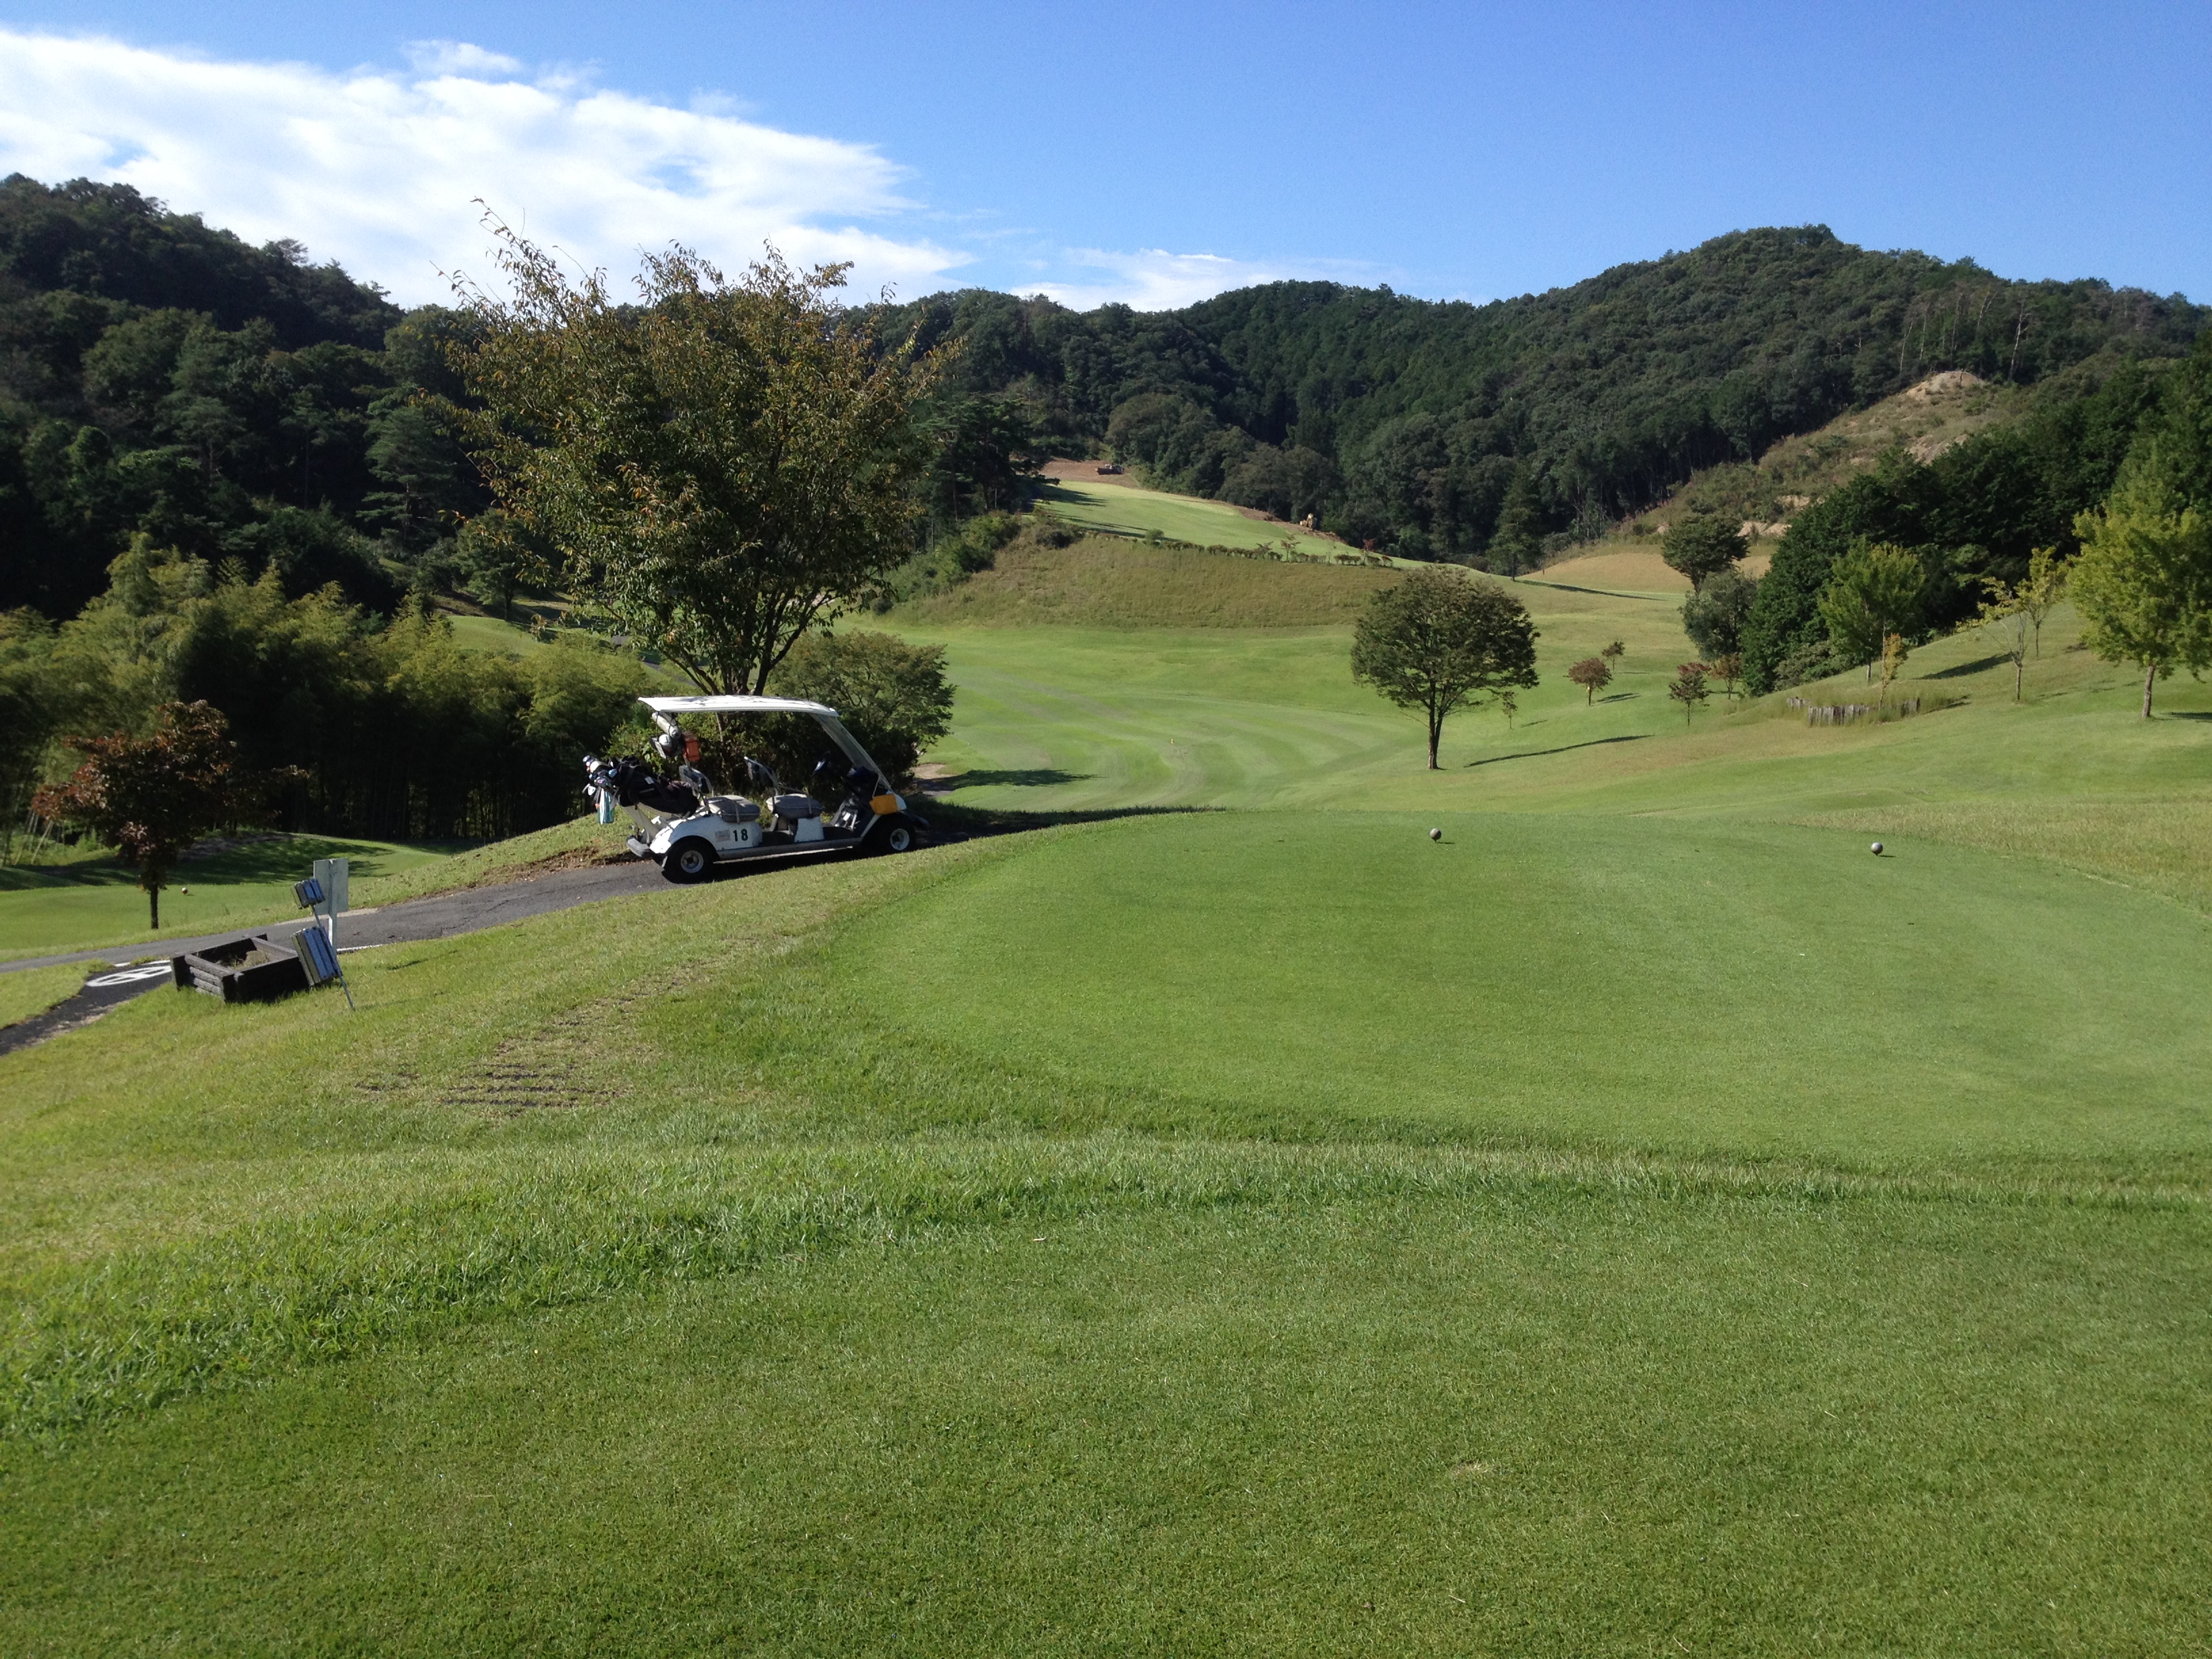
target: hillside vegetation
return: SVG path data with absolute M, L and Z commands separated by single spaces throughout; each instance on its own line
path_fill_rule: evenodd
M 1046 301 L 971 291 L 933 296 L 893 312 L 892 327 L 963 342 L 962 382 L 971 392 L 1014 398 L 1052 440 L 1109 445 L 1163 486 L 1299 517 L 1319 509 L 1328 530 L 1410 556 L 1474 556 L 1502 534 L 1587 533 L 1658 501 L 1701 467 L 1756 459 L 1777 441 L 1893 395 L 1940 371 L 1960 369 L 2008 386 L 2033 386 L 2074 367 L 2183 356 L 2206 322 L 2203 307 L 2094 283 L 2013 283 L 1964 261 L 1859 249 L 1819 226 L 1742 231 L 1662 258 L 1625 264 L 1571 287 L 1486 304 L 1437 303 L 1325 283 L 1281 283 L 1229 293 L 1180 311 L 1141 315 L 1114 306 L 1076 314 Z M 1530 516 L 1506 514 L 1517 482 Z

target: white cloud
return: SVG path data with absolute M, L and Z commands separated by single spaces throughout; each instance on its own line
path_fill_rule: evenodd
M 0 167 L 53 182 L 80 176 L 120 180 L 255 241 L 291 237 L 410 303 L 451 297 L 440 270 L 487 271 L 477 198 L 536 240 L 626 279 L 640 251 L 681 240 L 728 268 L 743 265 L 770 240 L 797 263 L 850 259 L 856 296 L 891 283 L 909 295 L 936 287 L 969 255 L 879 225 L 906 212 L 902 170 L 869 146 L 778 131 L 708 108 L 682 109 L 560 78 L 523 79 L 514 61 L 455 40 L 413 43 L 410 73 L 204 59 L 115 41 L 0 32 Z
M 407 42 L 402 50 L 414 68 L 427 74 L 488 74 L 518 75 L 525 67 L 520 60 L 465 42 L 440 39 Z
M 1350 283 L 1372 280 L 1371 268 L 1354 262 L 1331 260 L 1246 261 L 1208 253 L 1176 253 L 1152 248 L 1129 252 L 1086 248 L 1069 250 L 1057 264 L 1068 276 L 1051 275 L 1016 285 L 1023 294 L 1042 293 L 1079 311 L 1118 301 L 1142 313 L 1178 308 L 1231 289 L 1289 279 L 1328 279 Z

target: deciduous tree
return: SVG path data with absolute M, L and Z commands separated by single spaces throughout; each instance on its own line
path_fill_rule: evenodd
M 1455 567 L 1418 568 L 1402 581 L 1375 594 L 1356 627 L 1352 657 L 1352 674 L 1399 706 L 1423 710 L 1427 721 L 1428 766 L 1436 770 L 1443 722 L 1449 714 L 1486 696 L 1537 684 L 1534 645 L 1538 635 L 1524 606 L 1498 584 L 1471 578 Z
M 1678 667 L 1675 678 L 1669 685 L 1668 696 L 1684 706 L 1686 726 L 1694 710 L 1708 700 L 1708 665 L 1701 662 L 1682 664 Z
M 159 896 L 182 853 L 203 835 L 240 820 L 252 802 L 224 716 L 204 701 L 162 705 L 154 734 L 143 739 L 126 733 L 64 740 L 86 758 L 67 782 L 40 792 L 33 806 L 43 815 L 82 826 L 119 852 L 138 871 L 138 884 L 149 897 L 149 927 L 159 930 Z
M 1907 550 L 1891 543 L 1857 546 L 1837 562 L 1818 605 L 1837 654 L 1844 664 L 1869 664 L 1881 653 L 1884 639 L 1890 634 L 1911 634 L 1917 627 L 1926 576 L 1920 560 Z
M 1723 570 L 1730 568 L 1747 556 L 1749 546 L 1736 526 L 1722 514 L 1691 513 L 1674 523 L 1662 538 L 1661 551 L 1664 562 L 1692 580 L 1693 590 L 1701 589 L 1708 579 Z
M 2142 717 L 2151 717 L 2154 682 L 2185 666 L 2196 675 L 2212 664 L 2212 518 L 2181 501 L 2154 470 L 2131 465 L 2104 509 L 2081 515 L 2075 526 L 2084 546 L 2069 578 L 2073 598 L 2084 622 L 2084 640 L 2102 659 L 2135 664 L 2144 671 Z
M 1569 680 L 1586 689 L 1586 704 L 1594 704 L 1595 692 L 1608 685 L 1613 677 L 1611 669 L 1602 656 L 1594 656 L 1577 661 L 1567 671 Z
M 469 388 L 485 405 L 467 429 L 500 507 L 557 550 L 569 580 L 709 692 L 761 691 L 797 641 L 840 605 L 860 598 L 912 550 L 913 482 L 927 459 L 915 406 L 937 374 L 938 361 L 903 347 L 885 351 L 834 301 L 845 266 L 794 270 L 772 251 L 733 283 L 684 248 L 647 258 L 637 306 L 617 305 L 599 273 L 572 284 L 548 253 L 497 226 L 507 297 L 470 293 L 477 334 L 455 350 Z
M 1756 598 L 1759 582 L 1731 567 L 1714 573 L 1683 600 L 1682 615 L 1685 630 L 1692 643 L 1710 659 L 1738 652 L 1741 647 L 1742 631 Z

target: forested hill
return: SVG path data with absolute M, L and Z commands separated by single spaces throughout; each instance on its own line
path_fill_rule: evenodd
M 1897 392 L 1938 370 L 1960 368 L 1999 382 L 2036 383 L 2072 369 L 2091 381 L 2111 362 L 2185 355 L 2208 319 L 2207 307 L 2098 282 L 2008 282 L 1972 263 L 1861 249 L 1817 227 L 1741 231 L 1660 259 L 1622 265 L 1572 287 L 1477 307 L 1320 283 L 1283 283 L 1233 292 L 1177 312 L 1143 314 L 1112 306 L 1079 314 L 1048 301 L 976 290 L 930 296 L 884 316 L 886 329 L 967 342 L 959 373 L 965 391 L 1017 398 L 1045 438 L 1061 445 L 1106 444 L 1167 486 L 1299 517 L 1314 511 L 1340 534 L 1418 557 L 1481 554 L 1506 517 L 1509 534 L 1592 531 L 1653 502 L 1699 467 L 1754 457 L 1772 442 Z
M 2100 283 L 2008 283 L 1972 264 L 1858 249 L 1814 228 L 1746 231 L 1552 292 L 1476 307 L 1319 283 L 1279 283 L 1231 293 L 1176 313 L 1090 312 L 981 290 L 934 295 L 877 318 L 887 337 L 963 343 L 927 501 L 933 526 L 1004 496 L 1006 447 L 1109 446 L 1164 485 L 1303 518 L 1398 554 L 1520 564 L 1543 547 L 1644 507 L 1701 467 L 1741 459 L 1948 368 L 2074 395 L 2135 376 L 2129 409 L 2149 394 L 2141 368 L 2183 355 L 2206 323 L 2206 308 Z M 457 392 L 442 348 L 465 319 L 435 306 L 402 314 L 376 289 L 283 242 L 258 247 L 115 184 L 46 185 L 19 175 L 0 182 L 0 611 L 25 604 L 64 618 L 106 586 L 107 565 L 137 538 L 253 575 L 274 568 L 295 594 L 337 580 L 354 599 L 388 610 L 404 586 L 465 588 L 490 603 L 512 591 L 513 550 L 466 527 L 485 502 L 476 472 L 419 394 Z M 2049 509 L 2011 538 L 2051 539 L 2100 478 L 2047 493 Z
M 138 535 L 214 562 L 234 559 L 255 575 L 274 565 L 294 592 L 337 580 L 356 599 L 389 606 L 411 565 L 435 581 L 468 576 L 453 529 L 482 500 L 472 473 L 447 434 L 414 401 L 418 389 L 450 390 L 441 342 L 456 314 L 434 307 L 406 313 L 334 264 L 310 265 L 295 243 L 257 247 L 120 185 L 81 181 L 53 188 L 17 174 L 0 182 L 0 610 L 27 605 L 64 618 L 106 586 L 106 567 Z

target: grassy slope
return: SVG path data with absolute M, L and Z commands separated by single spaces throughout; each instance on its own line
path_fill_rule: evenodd
M 1632 647 L 1614 702 L 1547 684 L 1515 732 L 1488 714 L 1456 723 L 1444 774 L 1419 771 L 1417 726 L 1346 679 L 1343 632 L 955 628 L 963 798 L 1012 805 L 1237 801 L 1280 809 L 1125 822 L 629 898 L 467 939 L 353 957 L 361 1014 L 328 998 L 256 1011 L 159 994 L 0 1068 L 0 1273 L 25 1310 L 6 1351 L 13 1441 L 0 1441 L 0 1644 L 14 1651 L 365 1644 L 410 1651 L 1284 1650 L 2195 1651 L 2212 1628 L 2212 1330 L 2200 1008 L 2212 975 L 2201 880 L 2210 721 L 2130 720 L 2126 685 L 2052 638 L 2024 708 L 1969 639 L 1914 659 L 1969 705 L 1875 730 L 1813 731 L 1762 708 L 1681 722 L 1656 689 L 1682 650 L 1668 605 L 1534 589 L 1553 671 L 1615 634 Z M 1922 816 L 1879 863 L 1831 817 Z M 2083 827 L 2050 858 L 2004 844 L 2034 812 Z M 2170 827 L 2136 872 L 2089 825 Z
M 2029 1162 L 2021 1137 L 2090 1111 L 2070 1079 L 2129 1062 L 2126 1032 L 2085 1018 L 2018 1102 L 2029 1129 L 1986 1111 L 1950 1157 L 1878 1130 L 1827 1163 L 1835 1123 L 1778 1094 L 1763 1115 L 1783 1162 L 1626 1152 L 1668 1135 L 1662 1110 L 1557 1065 L 1511 1134 L 1475 1118 L 1413 1133 L 1330 1109 L 1400 1072 L 1476 1097 L 1492 1050 L 1526 1083 L 1589 1046 L 1559 986 L 1517 957 L 1476 958 L 1488 1022 L 1378 1016 L 1352 949 L 1405 948 L 1401 916 L 1346 934 L 1344 907 L 1306 915 L 1335 821 L 1253 815 L 1093 828 L 626 900 L 487 935 L 356 958 L 358 1018 L 331 1000 L 252 1012 L 155 996 L 81 1036 L 5 1061 L 7 1279 L 29 1313 L 9 1348 L 12 1407 L 74 1433 L 1 1446 L 0 1625 L 13 1651 L 61 1650 L 162 1630 L 229 1650 L 326 1631 L 394 1649 L 963 1650 L 1208 1642 L 1234 1652 L 1447 1642 L 1580 1653 L 1668 1631 L 1720 1649 L 1939 1647 L 2185 1650 L 2208 1626 L 2212 1327 L 2191 1052 L 2139 1054 L 2134 1121 Z M 2100 917 L 2039 871 L 1965 854 L 1894 869 L 1960 911 L 2055 908 L 2087 955 L 2033 994 L 2063 999 L 2112 952 L 2184 925 L 2146 897 Z M 1680 1069 L 1759 1047 L 1695 1012 L 1742 1007 L 1734 985 L 1615 960 L 1634 940 L 1569 938 L 1574 994 L 1632 1036 L 1680 1024 Z M 1045 884 L 1085 884 L 1089 937 L 992 970 L 1031 980 L 1012 1042 L 988 995 L 947 1006 L 916 981 L 917 956 L 970 954 L 994 909 L 1050 916 Z M 1992 1009 L 1950 994 L 1943 978 L 1970 951 L 1893 953 L 1911 994 L 1814 1003 L 1800 1018 L 1857 1055 L 1942 1046 Z M 1272 828 L 1324 841 L 1254 844 L 1243 899 L 1166 926 L 1212 874 L 1190 840 Z M 1641 904 L 1662 949 L 1713 924 L 1702 886 L 1653 881 Z M 1317 941 L 1344 972 L 1332 988 L 1239 972 Z M 1191 942 L 1237 909 L 1313 936 Z M 1108 1047 L 1078 1045 L 1058 1022 L 1113 1006 Z M 1740 1144 L 1741 1112 L 1676 1139 Z M 1881 1073 L 1856 1103 L 1860 1129 L 1881 1123 Z M 2168 963 L 2178 999 L 2203 975 L 2186 954 Z M 1553 874 L 1596 862 L 1571 842 Z
M 1142 537 L 1156 532 L 1168 539 L 1197 545 L 1255 548 L 1293 540 L 1302 550 L 1329 558 L 1346 550 L 1341 543 L 1306 534 L 1292 526 L 1248 518 L 1227 503 L 1167 493 L 1125 483 L 1093 483 L 1078 479 L 1059 479 L 1041 485 L 1036 496 L 1073 525 L 1118 535 Z
M 1396 572 L 1375 568 L 1348 568 L 1248 559 L 1189 549 L 1155 548 L 1091 537 L 1062 550 L 1018 544 L 1002 551 L 994 567 L 942 593 L 910 603 L 890 614 L 893 623 L 957 623 L 991 626 L 1077 625 L 1129 630 L 1168 628 L 1243 629 L 1351 624 L 1371 592 L 1400 579 Z

